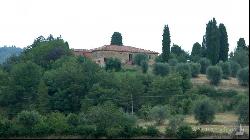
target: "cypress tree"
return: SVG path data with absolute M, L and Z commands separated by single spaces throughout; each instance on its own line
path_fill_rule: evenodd
M 236 50 L 238 50 L 242 49 L 247 50 L 247 48 L 244 38 L 239 38 L 239 40 L 237 42 L 237 46 Z
M 227 32 L 225 27 L 224 24 L 220 24 L 219 26 L 220 36 L 220 47 L 219 60 L 225 61 L 224 62 L 228 60 L 228 53 L 229 49 L 228 38 Z
M 209 21 L 208 25 L 207 23 L 206 32 L 206 44 L 207 52 L 206 50 L 207 58 L 210 59 L 213 65 L 217 64 L 219 61 L 220 42 L 219 30 L 216 24 L 218 23 L 216 21 L 214 17 L 213 20 Z
M 197 42 L 195 43 L 194 43 L 191 54 L 191 56 L 200 56 L 201 58 L 202 54 L 202 49 L 201 45 Z
M 170 45 L 171 41 L 170 38 L 170 34 L 168 25 L 165 25 L 164 28 L 163 33 L 162 37 L 163 35 L 162 46 L 162 56 L 163 62 L 168 62 L 170 55 Z
M 122 41 L 122 37 L 121 33 L 117 32 L 114 32 L 111 38 L 111 45 L 117 45 L 122 46 L 123 45 Z

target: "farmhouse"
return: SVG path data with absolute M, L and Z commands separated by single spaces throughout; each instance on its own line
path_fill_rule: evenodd
M 147 55 L 149 59 L 149 63 L 153 63 L 156 56 L 160 53 L 156 52 L 142 49 L 129 46 L 108 45 L 104 45 L 104 46 L 97 48 L 88 50 L 84 49 L 74 49 L 75 56 L 76 55 L 81 55 L 87 57 L 91 59 L 97 63 L 101 65 L 104 65 L 106 60 L 111 57 L 120 59 L 123 65 L 124 64 L 132 64 L 132 60 L 135 55 L 139 53 L 143 53 Z

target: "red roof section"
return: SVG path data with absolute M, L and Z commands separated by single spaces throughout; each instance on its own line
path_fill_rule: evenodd
M 111 45 L 104 45 L 104 46 L 89 50 L 90 52 L 101 51 L 111 51 L 126 52 L 141 53 L 148 53 L 155 54 L 159 54 L 158 52 L 147 50 L 133 47 L 129 46 L 125 46 Z

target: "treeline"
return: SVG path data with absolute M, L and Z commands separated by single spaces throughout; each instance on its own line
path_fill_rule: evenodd
M 22 49 L 20 48 L 18 48 L 14 46 L 6 47 L 8 46 L 2 46 L 4 47 L 0 47 L 0 64 L 4 63 L 7 59 L 13 55 L 19 55 L 22 51 Z
M 197 76 L 196 72 L 192 71 L 188 63 L 164 63 L 160 64 L 156 63 L 152 74 L 148 72 L 142 74 L 140 71 L 130 72 L 119 66 L 121 72 L 107 68 L 102 68 L 90 60 L 80 56 L 74 56 L 67 43 L 61 37 L 55 38 L 52 35 L 47 38 L 40 36 L 18 56 L 13 56 L 5 63 L 1 65 L 0 74 L 0 133 L 1 137 L 10 137 L 27 136 L 31 137 L 55 135 L 79 135 L 83 137 L 92 138 L 108 137 L 113 138 L 142 136 L 163 136 L 184 138 L 197 137 L 203 134 L 200 130 L 195 131 L 189 126 L 183 122 L 182 115 L 191 114 L 195 114 L 200 123 L 212 123 L 216 112 L 235 111 L 239 116 L 239 121 L 247 124 L 249 113 L 245 111 L 248 106 L 248 94 L 230 90 L 226 91 L 222 90 L 216 90 L 210 86 L 193 87 L 190 81 L 192 75 Z M 149 126 L 145 128 L 140 127 L 137 122 L 138 118 L 146 120 L 153 120 L 158 125 L 163 123 L 165 119 L 170 119 L 171 125 L 166 128 L 166 132 L 163 134 L 153 126 Z M 201 106 L 205 106 L 214 113 L 207 114 Z M 112 63 L 108 66 L 117 66 L 117 63 Z M 135 63 L 140 64 L 140 58 Z M 212 104 L 218 106 L 214 109 Z M 169 68 L 167 71 L 165 67 Z

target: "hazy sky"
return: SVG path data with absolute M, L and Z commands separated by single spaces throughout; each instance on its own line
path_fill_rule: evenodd
M 63 39 L 69 42 L 70 48 L 83 48 L 88 49 L 102 46 L 110 43 L 112 33 L 115 31 L 121 32 L 123 39 L 123 44 L 127 45 L 151 50 L 161 52 L 161 44 L 163 28 L 165 24 L 169 24 L 171 38 L 171 42 L 179 45 L 185 50 L 191 52 L 192 46 L 195 42 L 202 43 L 202 37 L 205 33 L 206 24 L 215 16 L 218 24 L 224 23 L 228 32 L 230 49 L 231 52 L 236 46 L 236 42 L 240 37 L 244 37 L 248 45 L 249 43 L 249 0 L 0 0 L 0 46 L 7 45 L 15 45 L 22 48 L 31 44 L 35 38 L 41 35 L 46 37 L 50 34 L 57 36 L 62 35 Z

